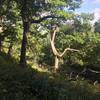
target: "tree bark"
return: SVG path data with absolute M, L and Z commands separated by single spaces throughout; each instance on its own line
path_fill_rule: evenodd
M 29 31 L 29 25 L 30 27 L 29 22 L 24 22 L 23 20 L 23 37 L 22 41 L 21 50 L 20 61 L 20 65 L 24 67 L 26 66 L 26 55 L 27 41 L 27 35 Z
M 2 50 L 2 44 L 6 36 L 5 34 L 2 36 L 0 36 L 0 53 Z
M 56 73 L 59 67 L 59 59 L 56 55 L 55 58 L 55 62 L 54 66 L 54 70 Z
M 2 42 L 0 38 L 0 53 L 2 50 Z

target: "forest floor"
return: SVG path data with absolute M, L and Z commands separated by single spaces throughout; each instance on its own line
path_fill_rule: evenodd
M 0 53 L 0 100 L 100 100 L 100 85 L 98 84 L 94 86 L 93 84 L 88 83 L 88 81 L 84 80 L 69 81 L 67 77 L 64 77 L 58 74 L 55 74 L 51 72 L 45 70 L 41 68 L 31 67 L 31 65 L 29 65 L 25 68 L 22 67 L 18 65 L 17 61 L 13 58 L 8 56 L 4 53 Z

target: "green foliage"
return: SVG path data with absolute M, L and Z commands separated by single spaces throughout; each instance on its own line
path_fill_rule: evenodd
M 100 18 L 96 23 L 95 21 L 94 27 L 94 31 L 100 33 Z
M 92 27 L 91 22 L 93 20 L 94 16 L 93 14 L 83 13 L 79 15 L 77 15 L 75 16 L 73 20 L 74 20 L 73 28 L 74 26 L 73 30 L 74 28 L 74 32 L 85 32 L 85 33 L 89 31 L 91 31 Z
M 89 32 L 87 33 L 80 34 L 82 33 L 76 33 L 72 35 L 65 35 L 63 40 L 60 39 L 57 41 L 61 40 L 60 43 L 61 43 L 60 46 L 62 45 L 63 46 L 59 49 L 67 48 L 66 47 L 74 48 L 78 50 L 79 50 L 79 52 L 73 53 L 74 52 L 70 53 L 72 52 L 67 52 L 65 56 L 64 55 L 64 60 L 65 66 L 69 66 L 70 63 L 70 65 L 73 64 L 78 64 L 79 67 L 82 66 L 90 65 L 91 68 L 91 65 L 94 66 L 94 69 L 97 69 L 97 66 L 100 71 L 99 63 L 100 61 L 99 62 L 100 57 L 100 53 L 98 52 L 99 50 L 100 39 L 100 35 L 95 33 Z M 83 67 L 82 68 L 83 70 Z
M 24 68 L 24 69 L 20 67 L 14 59 L 14 58 L 9 57 L 9 61 L 8 59 L 7 61 L 8 57 L 6 54 L 2 53 L 0 53 L 0 99 L 3 100 L 98 100 L 99 96 L 100 98 L 100 92 L 99 94 L 100 89 L 99 86 L 93 86 L 89 84 L 85 81 L 79 81 L 73 82 L 68 81 L 67 77 L 63 77 L 58 74 L 58 75 L 47 73 L 39 72 L 33 69 L 29 66 L 30 67 Z
M 30 28 L 29 33 L 27 33 L 27 38 L 25 42 L 27 42 L 28 43 L 27 48 L 26 58 L 28 62 L 32 66 L 36 64 L 38 64 L 36 65 L 42 64 L 42 66 L 51 67 L 54 63 L 53 55 L 51 50 L 49 38 L 47 33 L 50 32 L 53 25 L 57 23 L 61 26 L 60 30 L 61 31 L 57 33 L 55 41 L 55 45 L 57 48 L 57 52 L 62 52 L 67 47 L 73 48 L 79 50 L 79 52 L 73 52 L 67 51 L 63 58 L 61 59 L 60 60 L 60 66 L 62 70 L 60 68 L 61 73 L 66 74 L 66 71 L 70 71 L 70 67 L 72 64 L 75 70 L 80 72 L 84 67 L 88 65 L 92 65 L 93 69 L 99 71 L 100 71 L 100 51 L 99 53 L 100 47 L 100 42 L 99 25 L 100 27 L 99 22 L 96 22 L 94 26 L 95 28 L 95 33 L 90 31 L 92 27 L 90 23 L 90 22 L 93 18 L 93 14 L 81 14 L 80 16 L 76 16 L 72 11 L 80 6 L 81 2 L 81 0 L 0 0 L 0 17 L 2 17 L 4 21 L 0 20 L 0 24 L 2 28 L 3 26 L 4 31 L 0 34 L 0 42 L 2 42 L 2 51 L 7 52 L 9 48 L 11 43 L 13 44 L 11 54 L 11 56 L 0 52 L 0 99 L 3 100 L 98 100 L 99 97 L 100 99 L 100 86 L 98 85 L 94 86 L 90 85 L 87 81 L 78 80 L 74 82 L 69 82 L 68 77 L 62 76 L 60 76 L 58 72 L 58 74 L 53 74 L 52 72 L 48 73 L 39 72 L 33 69 L 29 66 L 26 68 L 22 68 L 23 66 L 18 65 L 18 63 L 20 52 L 20 46 L 22 42 L 21 40 L 22 40 L 23 25 L 22 21 L 24 20 L 26 22 L 31 22 L 31 20 L 37 20 L 41 17 L 45 16 L 45 13 L 57 16 L 61 16 L 65 18 L 62 20 L 60 19 L 55 19 L 45 20 L 45 21 L 38 24 L 33 24 Z M 65 19 L 68 19 L 67 22 Z M 17 60 L 14 59 L 16 58 Z

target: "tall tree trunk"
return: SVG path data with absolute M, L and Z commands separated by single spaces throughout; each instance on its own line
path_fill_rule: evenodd
M 2 36 L 0 36 L 0 51 L 2 51 L 2 45 L 4 40 L 6 36 L 5 34 Z
M 2 50 L 2 42 L 4 41 L 5 35 L 4 36 L 0 35 L 0 53 Z
M 0 38 L 0 53 L 2 50 L 2 42 Z
M 29 31 L 29 25 L 30 27 L 29 22 L 24 22 L 23 20 L 23 37 L 22 41 L 21 50 L 20 61 L 20 65 L 24 67 L 26 66 L 26 55 L 27 41 L 27 35 Z

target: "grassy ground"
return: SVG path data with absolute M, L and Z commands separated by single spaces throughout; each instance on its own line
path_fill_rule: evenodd
M 62 77 L 62 76 L 58 74 L 54 74 L 47 71 L 42 71 L 43 69 L 40 70 L 40 69 L 32 67 L 28 66 L 27 68 L 24 68 L 18 65 L 17 61 L 15 59 L 8 56 L 4 53 L 0 53 L 0 100 L 100 100 L 100 85 L 98 85 L 94 86 L 90 84 L 86 81 L 78 81 L 80 80 L 74 81 L 68 81 L 67 77 Z

